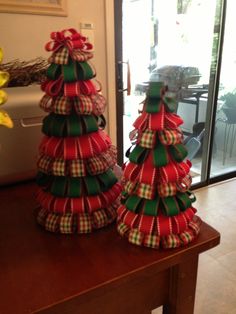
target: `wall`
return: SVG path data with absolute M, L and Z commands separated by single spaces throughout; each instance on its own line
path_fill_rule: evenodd
M 29 60 L 33 58 L 41 56 L 45 57 L 49 57 L 50 53 L 47 53 L 44 49 L 44 45 L 50 38 L 51 31 L 56 31 L 68 28 L 75 28 L 79 31 L 79 22 L 90 22 L 94 23 L 95 29 L 95 34 L 94 38 L 95 46 L 94 57 L 92 61 L 96 69 L 97 74 L 97 78 L 102 84 L 102 91 L 104 96 L 110 99 L 112 95 L 112 103 L 108 104 L 109 110 L 112 111 L 114 116 L 115 109 L 114 94 L 108 93 L 108 79 L 111 75 L 107 67 L 107 62 L 106 23 L 112 22 L 110 15 L 107 18 L 107 8 L 112 11 L 111 3 L 114 1 L 106 0 L 67 0 L 68 17 L 61 17 L 37 15 L 0 13 L 0 28 L 1 30 L 0 45 L 4 50 L 4 62 L 10 61 L 14 59 Z M 114 127 L 111 132 L 112 141 L 116 142 Z M 108 26 L 110 38 L 114 39 Z M 109 123 L 109 114 L 107 110 L 106 116 Z M 110 56 L 109 63 L 113 62 Z M 108 131 L 110 131 L 108 122 Z

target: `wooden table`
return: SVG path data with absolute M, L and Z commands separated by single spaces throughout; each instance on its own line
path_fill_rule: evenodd
M 185 248 L 166 251 L 158 251 L 146 248 L 141 248 L 130 244 L 118 235 L 114 225 L 89 235 L 58 235 L 49 233 L 40 228 L 36 223 L 32 212 L 36 205 L 34 194 L 36 188 L 33 183 L 27 183 L 0 189 L 0 200 L 1 225 L 0 232 L 0 314 L 9 314 L 39 313 L 72 314 L 150 314 L 152 309 L 164 305 L 163 313 L 189 314 L 193 313 L 198 261 L 198 254 L 219 244 L 220 238 L 219 233 L 208 225 L 203 223 L 200 235 L 196 241 Z

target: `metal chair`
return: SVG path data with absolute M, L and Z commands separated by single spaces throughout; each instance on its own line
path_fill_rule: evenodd
M 225 116 L 226 117 L 221 117 L 217 120 L 225 124 L 224 137 L 224 141 L 223 160 L 223 165 L 225 164 L 227 153 L 228 147 L 230 144 L 229 151 L 229 156 L 231 159 L 233 151 L 233 150 L 236 134 L 236 127 L 235 129 L 236 121 L 236 105 L 235 103 L 235 107 L 223 107 L 222 110 Z

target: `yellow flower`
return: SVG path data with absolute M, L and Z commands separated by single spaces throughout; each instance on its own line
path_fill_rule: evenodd
M 0 90 L 0 105 L 4 104 L 7 100 L 7 94 L 4 92 L 6 91 Z
M 1 125 L 5 126 L 9 128 L 13 128 L 13 122 L 10 117 L 5 110 L 0 110 L 0 125 Z

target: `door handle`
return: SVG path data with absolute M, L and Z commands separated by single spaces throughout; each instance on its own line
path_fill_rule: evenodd
M 127 91 L 127 95 L 130 95 L 131 91 L 131 78 L 130 67 L 129 60 L 127 61 L 118 61 L 118 91 L 122 93 L 126 91 Z M 126 88 L 123 88 L 123 67 L 124 63 L 127 67 L 127 84 Z

